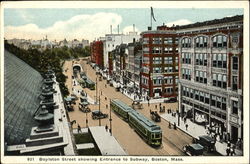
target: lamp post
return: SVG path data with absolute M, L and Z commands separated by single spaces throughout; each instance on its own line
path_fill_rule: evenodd
M 99 113 L 101 113 L 100 104 L 100 93 L 99 96 Z M 101 126 L 101 118 L 99 116 L 99 126 Z
M 86 128 L 88 128 L 88 116 L 87 113 L 89 112 L 86 112 Z
M 110 108 L 110 120 L 109 118 L 110 124 L 110 134 L 112 137 L 112 123 L 111 110 L 111 106 L 109 106 Z M 110 100 L 110 105 L 111 103 L 111 98 Z
M 98 99 L 97 95 L 98 91 L 97 79 L 97 75 L 96 78 L 96 105 L 97 103 L 97 99 Z

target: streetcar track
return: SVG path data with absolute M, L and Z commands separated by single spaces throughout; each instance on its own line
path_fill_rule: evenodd
M 162 138 L 164 139 L 162 140 L 166 142 L 164 143 L 168 143 L 174 147 L 178 149 L 176 150 L 179 150 L 182 154 L 180 155 L 185 155 L 183 152 L 183 150 L 175 145 L 173 142 L 168 139 L 166 138 L 168 137 L 163 136 Z

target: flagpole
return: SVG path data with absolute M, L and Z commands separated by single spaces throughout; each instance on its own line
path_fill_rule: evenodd
M 152 9 L 150 7 L 151 12 L 149 13 L 151 13 L 150 15 L 151 27 L 151 31 L 152 29 Z

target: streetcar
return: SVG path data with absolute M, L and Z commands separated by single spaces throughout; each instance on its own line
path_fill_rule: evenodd
M 126 121 L 128 121 L 128 112 L 132 110 L 134 110 L 126 104 L 121 101 L 118 99 L 113 99 L 112 101 L 111 99 L 110 105 L 111 109 L 117 113 L 120 117 Z
M 95 83 L 91 80 L 88 78 L 85 80 L 85 83 L 86 87 L 90 89 L 91 90 L 95 90 Z
M 136 132 L 142 137 L 145 142 L 152 146 L 156 146 L 157 147 L 161 145 L 162 143 L 162 132 L 161 128 L 152 121 L 147 118 L 126 104 L 121 101 L 117 99 L 113 99 L 112 101 L 111 99 L 110 105 L 111 109 L 116 113 L 132 127 L 133 127 Z
M 128 121 L 129 125 L 133 127 L 138 134 L 145 140 L 145 142 L 152 146 L 158 147 L 161 146 L 162 142 L 162 131 L 160 127 L 140 113 L 134 110 L 130 111 L 128 115 L 129 115 Z

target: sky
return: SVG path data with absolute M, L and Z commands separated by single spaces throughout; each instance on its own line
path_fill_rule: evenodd
M 119 32 L 127 33 L 133 29 L 133 24 L 135 24 L 135 28 L 138 33 L 146 31 L 148 26 L 150 26 L 150 8 L 4 8 L 4 37 L 7 39 L 17 38 L 38 40 L 44 38 L 47 34 L 48 40 L 61 40 L 65 38 L 68 40 L 77 39 L 87 39 L 91 41 L 100 37 L 105 36 L 105 34 L 110 33 L 110 25 L 112 25 L 113 33 L 117 33 L 117 27 L 119 24 Z M 244 10 L 240 8 L 189 8 L 153 8 L 155 18 L 156 22 L 153 21 L 153 29 L 164 23 L 169 26 L 176 25 L 182 25 L 226 17 L 238 15 L 243 15 Z

